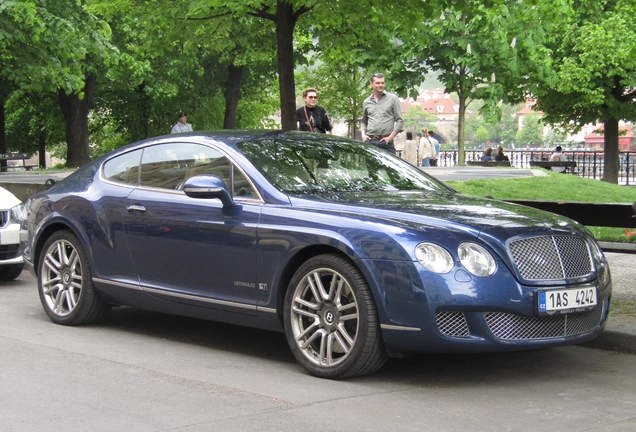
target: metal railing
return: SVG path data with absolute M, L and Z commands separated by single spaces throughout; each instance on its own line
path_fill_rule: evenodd
M 604 157 L 604 151 L 584 150 L 567 150 L 562 152 L 568 160 L 574 161 L 578 164 L 575 173 L 580 176 L 599 180 L 603 177 Z M 535 150 L 525 149 L 523 150 L 508 150 L 504 153 L 509 157 L 512 166 L 518 168 L 530 168 L 530 161 L 535 160 L 548 160 L 553 152 L 550 150 Z M 626 185 L 636 185 L 636 152 L 627 152 L 623 151 L 619 153 L 619 184 Z M 453 166 L 458 164 L 458 154 L 456 149 L 449 151 L 440 151 L 440 156 L 438 162 L 438 166 Z M 483 151 L 480 149 L 469 149 L 465 151 L 466 161 L 475 160 L 480 160 Z

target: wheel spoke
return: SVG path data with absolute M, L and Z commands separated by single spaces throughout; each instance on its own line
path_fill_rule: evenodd
M 60 271 L 61 263 L 55 260 L 53 256 L 51 254 L 47 254 L 44 263 L 51 271 L 57 274 Z
M 58 290 L 62 288 L 62 284 L 58 283 L 62 280 L 58 277 L 54 279 L 53 279 L 43 282 L 44 291 L 43 292 L 48 295 L 49 294 L 53 291 L 57 289 L 59 289 Z
M 339 312 L 343 312 L 347 310 L 352 308 L 356 308 L 356 304 L 354 303 L 349 303 L 345 305 L 340 305 L 338 306 L 338 310 Z
M 319 304 L 309 302 L 299 297 L 294 298 L 294 303 L 298 303 L 301 306 L 303 306 L 309 309 L 315 310 L 319 310 L 320 308 Z
M 323 301 L 322 302 L 322 297 L 312 278 L 312 276 L 316 277 L 318 280 L 319 285 L 320 281 L 318 276 L 316 272 L 311 275 L 307 275 L 307 281 L 309 286 L 316 301 L 319 306 L 322 305 Z
M 293 310 L 294 313 L 308 317 L 313 319 L 316 320 L 318 319 L 318 315 L 300 308 L 294 307 Z
M 66 303 L 69 311 L 74 309 L 77 303 L 76 298 L 74 294 L 74 291 L 69 289 L 70 290 L 66 290 L 65 294 L 66 298 Z
M 320 329 L 317 330 L 319 331 L 314 332 L 300 347 L 301 349 L 306 350 L 311 344 L 314 341 L 318 338 L 322 338 L 323 333 L 324 335 L 324 330 Z
M 300 334 L 296 337 L 296 340 L 300 342 L 304 339 L 306 335 L 319 329 L 319 321 L 316 321 L 309 326 Z
M 54 300 L 54 307 L 53 309 L 58 313 L 63 311 L 63 307 L 62 306 L 65 301 L 66 293 L 66 291 L 61 286 L 57 293 L 53 300 Z
M 347 352 L 349 352 L 354 343 L 354 338 L 351 337 L 343 324 L 338 324 L 338 331 L 334 333 L 335 337 L 337 338 L 341 345 L 343 349 Z M 342 340 L 343 337 L 345 341 Z

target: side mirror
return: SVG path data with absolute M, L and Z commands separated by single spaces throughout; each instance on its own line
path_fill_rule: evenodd
M 234 205 L 234 202 L 232 196 L 225 183 L 217 176 L 206 174 L 202 174 L 190 178 L 184 182 L 182 189 L 186 195 L 193 198 L 206 199 L 220 199 L 224 206 L 225 207 L 230 207 Z

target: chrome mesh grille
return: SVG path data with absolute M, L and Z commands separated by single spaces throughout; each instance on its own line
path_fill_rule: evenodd
M 525 317 L 506 313 L 492 312 L 484 313 L 487 325 L 496 338 L 507 340 L 524 340 L 557 338 L 577 335 L 589 332 L 600 325 L 605 306 L 605 302 L 591 311 L 587 312 L 549 316 Z
M 579 277 L 589 275 L 592 271 L 592 267 L 590 253 L 586 242 L 583 238 L 571 236 L 542 236 L 517 240 L 511 243 L 509 247 L 515 263 L 523 279 L 530 280 L 554 280 Z
M 468 325 L 463 312 L 442 311 L 436 313 L 436 321 L 439 331 L 443 334 L 454 337 L 460 337 L 465 338 L 470 336 Z

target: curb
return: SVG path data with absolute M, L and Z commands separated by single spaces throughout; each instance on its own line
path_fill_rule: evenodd
M 627 354 L 636 354 L 636 335 L 632 334 L 608 330 L 604 330 L 596 339 L 586 342 L 578 344 L 578 346 L 611 351 Z

